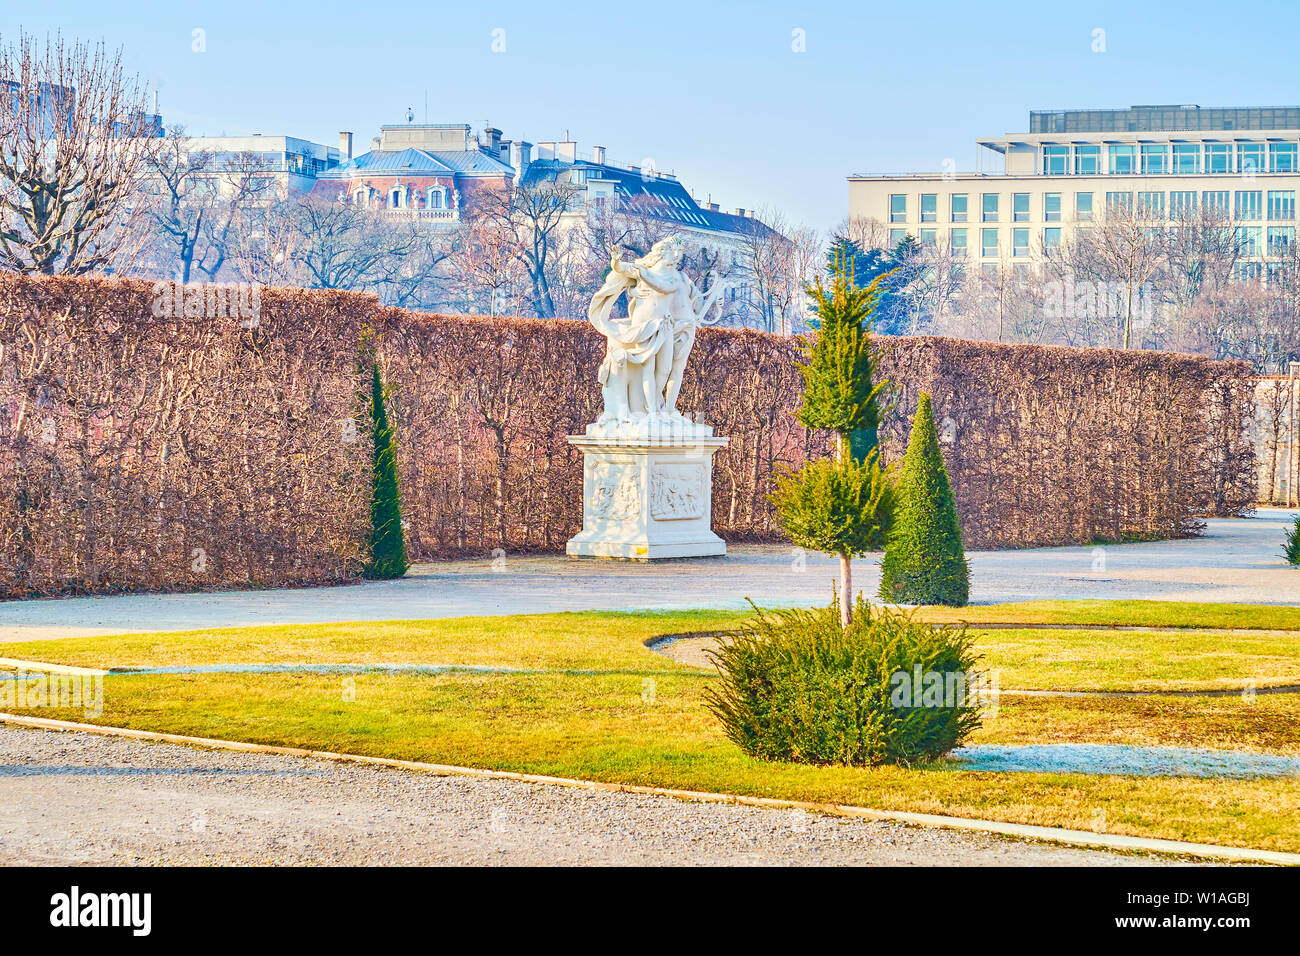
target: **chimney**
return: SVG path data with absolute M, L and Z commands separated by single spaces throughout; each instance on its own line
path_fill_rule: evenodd
M 720 207 L 718 203 L 709 202 L 707 205 L 708 210 L 714 212 L 720 211 Z
M 552 142 L 537 143 L 537 161 L 543 161 L 554 160 L 556 155 L 556 144 Z
M 510 158 L 510 164 L 514 169 L 516 183 L 522 178 L 531 162 L 531 154 L 532 144 L 521 140 L 510 144 L 511 153 Z
M 499 153 L 501 138 L 501 130 L 494 128 L 489 125 L 484 128 L 484 135 L 483 146 L 492 153 Z
M 381 146 L 381 138 L 377 136 L 372 138 L 371 145 L 371 150 L 379 150 Z
M 738 207 L 735 211 L 735 215 L 742 218 L 746 216 L 746 209 Z
M 576 162 L 576 142 L 572 141 L 565 141 L 556 144 L 556 158 L 568 164 L 572 164 Z
M 600 165 L 604 165 L 606 161 L 605 154 L 605 146 L 593 146 L 593 163 Z
M 352 149 L 353 133 L 348 131 L 339 132 L 339 142 L 340 164 L 345 164 L 351 160 L 352 156 Z

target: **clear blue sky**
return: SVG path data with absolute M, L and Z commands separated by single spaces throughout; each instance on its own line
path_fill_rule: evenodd
M 513 3 L 347 2 L 74 2 L 6 0 L 0 10 L 0 38 L 22 28 L 42 34 L 54 31 L 124 47 L 129 66 L 160 92 L 164 123 L 183 122 L 193 133 L 285 133 L 335 145 L 339 129 L 353 130 L 363 150 L 382 123 L 402 122 L 408 105 L 423 122 L 426 90 L 429 122 L 465 122 L 479 130 L 488 119 L 509 138 L 558 141 L 568 131 L 583 151 L 604 144 L 611 158 L 633 164 L 652 157 L 659 169 L 675 170 L 701 201 L 710 196 L 725 207 L 776 207 L 797 221 L 827 229 L 846 215 L 848 174 L 939 170 L 950 156 L 961 170 L 974 168 L 975 137 L 1025 129 L 1030 108 L 1121 107 L 1137 103 L 1197 103 L 1204 106 L 1290 105 L 1300 101 L 1295 68 L 1300 2 L 1051 2 L 765 2 Z M 206 53 L 191 52 L 193 29 L 206 30 Z M 492 52 L 493 30 L 504 29 L 505 53 Z M 806 53 L 792 51 L 794 30 L 805 31 Z M 1105 30 L 1105 52 L 1092 52 L 1096 28 Z

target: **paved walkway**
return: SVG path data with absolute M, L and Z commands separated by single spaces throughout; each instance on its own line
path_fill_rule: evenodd
M 231 753 L 81 734 L 0 727 L 0 865 L 63 864 L 256 864 L 407 865 L 430 864 L 545 865 L 563 864 L 656 865 L 1148 865 L 1169 860 L 877 821 L 849 820 L 798 811 L 696 803 L 656 796 L 583 790 L 502 780 L 440 777 L 393 769 L 340 764 L 275 755 Z
M 419 565 L 403 580 L 326 588 L 75 598 L 0 603 L 0 642 L 103 633 L 176 630 L 266 624 L 393 620 L 604 609 L 738 607 L 748 598 L 768 607 L 828 602 L 837 571 L 835 561 L 817 553 L 803 554 L 790 547 L 739 545 L 724 558 L 681 560 L 644 564 L 579 560 L 549 556 L 439 562 Z M 1203 538 L 1153 543 L 970 553 L 973 602 L 984 603 L 1060 598 L 1152 599 L 1182 601 L 1300 604 L 1300 571 L 1285 565 L 1280 555 L 1284 532 L 1293 512 L 1269 508 L 1248 519 L 1212 519 Z M 877 555 L 855 561 L 855 586 L 874 595 L 879 578 Z

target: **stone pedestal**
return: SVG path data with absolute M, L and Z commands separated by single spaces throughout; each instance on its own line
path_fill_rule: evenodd
M 715 438 L 706 426 L 669 436 L 604 434 L 597 426 L 590 426 L 585 436 L 568 436 L 567 441 L 584 453 L 583 530 L 568 542 L 566 550 L 569 556 L 643 560 L 726 555 L 726 543 L 711 530 L 712 455 L 729 442 L 727 438 Z

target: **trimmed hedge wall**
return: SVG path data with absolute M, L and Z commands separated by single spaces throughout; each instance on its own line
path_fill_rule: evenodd
M 263 288 L 258 319 L 156 317 L 152 311 L 153 283 L 124 280 L 34 278 L 0 273 L 0 595 L 302 584 L 350 579 L 361 571 L 369 514 L 370 463 L 357 352 L 363 333 L 374 332 L 395 427 L 411 558 L 511 551 L 559 552 L 581 524 L 581 459 L 563 440 L 595 418 L 600 400 L 594 377 L 605 344 L 585 322 L 418 314 L 380 307 L 370 295 Z M 1168 353 L 1008 345 L 925 337 L 891 340 L 883 371 L 899 386 L 898 402 L 881 429 L 886 460 L 899 460 L 918 392 L 930 392 L 969 549 L 1195 535 L 1201 514 L 1242 514 L 1254 498 L 1253 453 L 1243 427 L 1253 408 L 1248 366 Z M 828 436 L 808 432 L 793 419 L 800 388 L 794 339 L 745 330 L 704 329 L 697 340 L 679 404 L 732 440 L 715 458 L 714 526 L 729 541 L 783 541 L 768 500 L 774 469 L 828 453 Z

